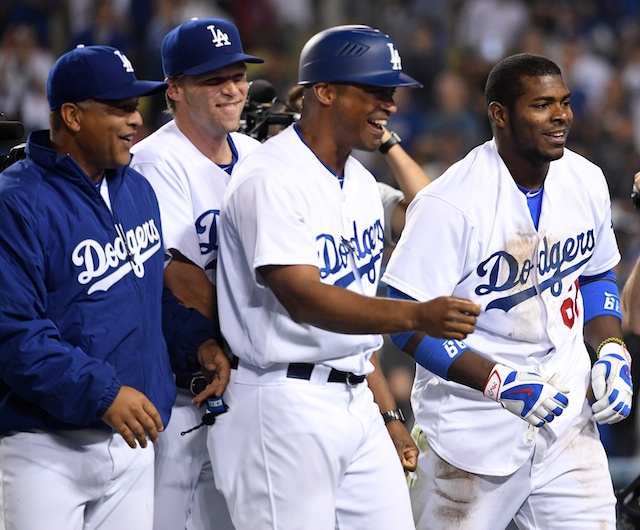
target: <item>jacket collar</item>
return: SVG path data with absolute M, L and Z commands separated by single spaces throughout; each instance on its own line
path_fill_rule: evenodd
M 52 149 L 49 134 L 49 130 L 42 130 L 30 133 L 27 141 L 26 152 L 27 157 L 40 166 L 55 174 L 72 182 L 81 187 L 90 185 L 91 189 L 95 190 L 93 182 L 70 154 L 61 155 Z M 119 187 L 129 166 L 120 166 L 115 169 L 106 171 L 107 178 L 110 185 Z

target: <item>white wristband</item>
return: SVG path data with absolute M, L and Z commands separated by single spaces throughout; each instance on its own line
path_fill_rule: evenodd
M 485 396 L 497 401 L 499 400 L 500 391 L 506 378 L 514 370 L 503 365 L 498 363 L 499 364 L 495 364 L 485 384 L 483 392 Z

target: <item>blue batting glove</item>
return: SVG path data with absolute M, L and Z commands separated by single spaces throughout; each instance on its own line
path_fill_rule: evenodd
M 631 411 L 633 391 L 630 368 L 631 364 L 631 358 L 628 351 L 624 345 L 614 342 L 606 343 L 600 350 L 599 358 L 594 365 L 591 372 L 592 388 L 596 401 L 591 405 L 595 421 L 600 424 L 614 424 L 628 417 Z
M 536 427 L 540 427 L 562 414 L 569 402 L 565 394 L 570 391 L 557 383 L 560 373 L 555 374 L 551 377 L 546 379 L 535 373 L 514 370 L 501 364 L 495 364 L 484 388 L 484 395 L 500 403 L 503 407 Z

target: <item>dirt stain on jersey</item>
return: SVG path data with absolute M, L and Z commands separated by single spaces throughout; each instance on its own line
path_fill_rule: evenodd
M 518 232 L 515 237 L 507 242 L 504 250 L 513 257 L 518 264 L 518 270 L 513 287 L 502 295 L 514 295 L 535 286 L 539 235 L 528 232 Z M 537 296 L 518 304 L 510 310 L 511 318 L 509 320 L 512 328 L 504 331 L 506 336 L 516 339 L 535 340 L 539 337 L 531 337 L 533 329 L 530 322 L 540 322 L 543 317 L 544 308 Z M 501 266 L 498 275 L 498 281 L 503 285 L 508 282 L 513 272 L 509 267 Z

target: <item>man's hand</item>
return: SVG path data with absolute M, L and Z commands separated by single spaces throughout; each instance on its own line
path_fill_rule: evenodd
M 205 389 L 192 400 L 192 403 L 201 406 L 205 403 L 207 398 L 213 396 L 221 396 L 225 389 L 229 381 L 231 367 L 229 358 L 219 344 L 213 339 L 209 339 L 202 344 L 198 350 L 198 360 L 201 366 L 201 370 L 209 382 Z
M 417 328 L 432 337 L 461 340 L 474 331 L 477 317 L 480 313 L 480 306 L 465 299 L 448 296 L 434 299 L 420 304 L 419 317 L 421 326 Z
M 500 403 L 504 408 L 535 426 L 540 427 L 549 422 L 561 414 L 568 404 L 568 397 L 564 395 L 570 391 L 558 384 L 559 373 L 554 374 L 551 378 L 546 379 L 537 374 L 523 371 L 517 371 L 500 364 L 496 364 L 487 380 L 484 390 L 484 395 Z
M 158 432 L 163 430 L 163 424 L 159 413 L 154 405 L 144 394 L 129 386 L 122 386 L 113 402 L 102 417 L 107 424 L 121 434 L 130 447 L 137 448 L 136 439 L 142 448 L 147 447 L 147 434 L 152 442 L 157 442 Z
M 592 387 L 595 401 L 592 405 L 595 420 L 600 424 L 614 424 L 629 416 L 632 404 L 633 390 L 630 370 L 631 358 L 625 346 L 615 342 L 606 343 L 599 351 L 599 360 L 595 362 L 591 372 Z
M 390 421 L 386 426 L 390 436 L 398 453 L 400 460 L 405 471 L 415 471 L 419 452 L 418 448 L 404 424 L 400 421 Z

